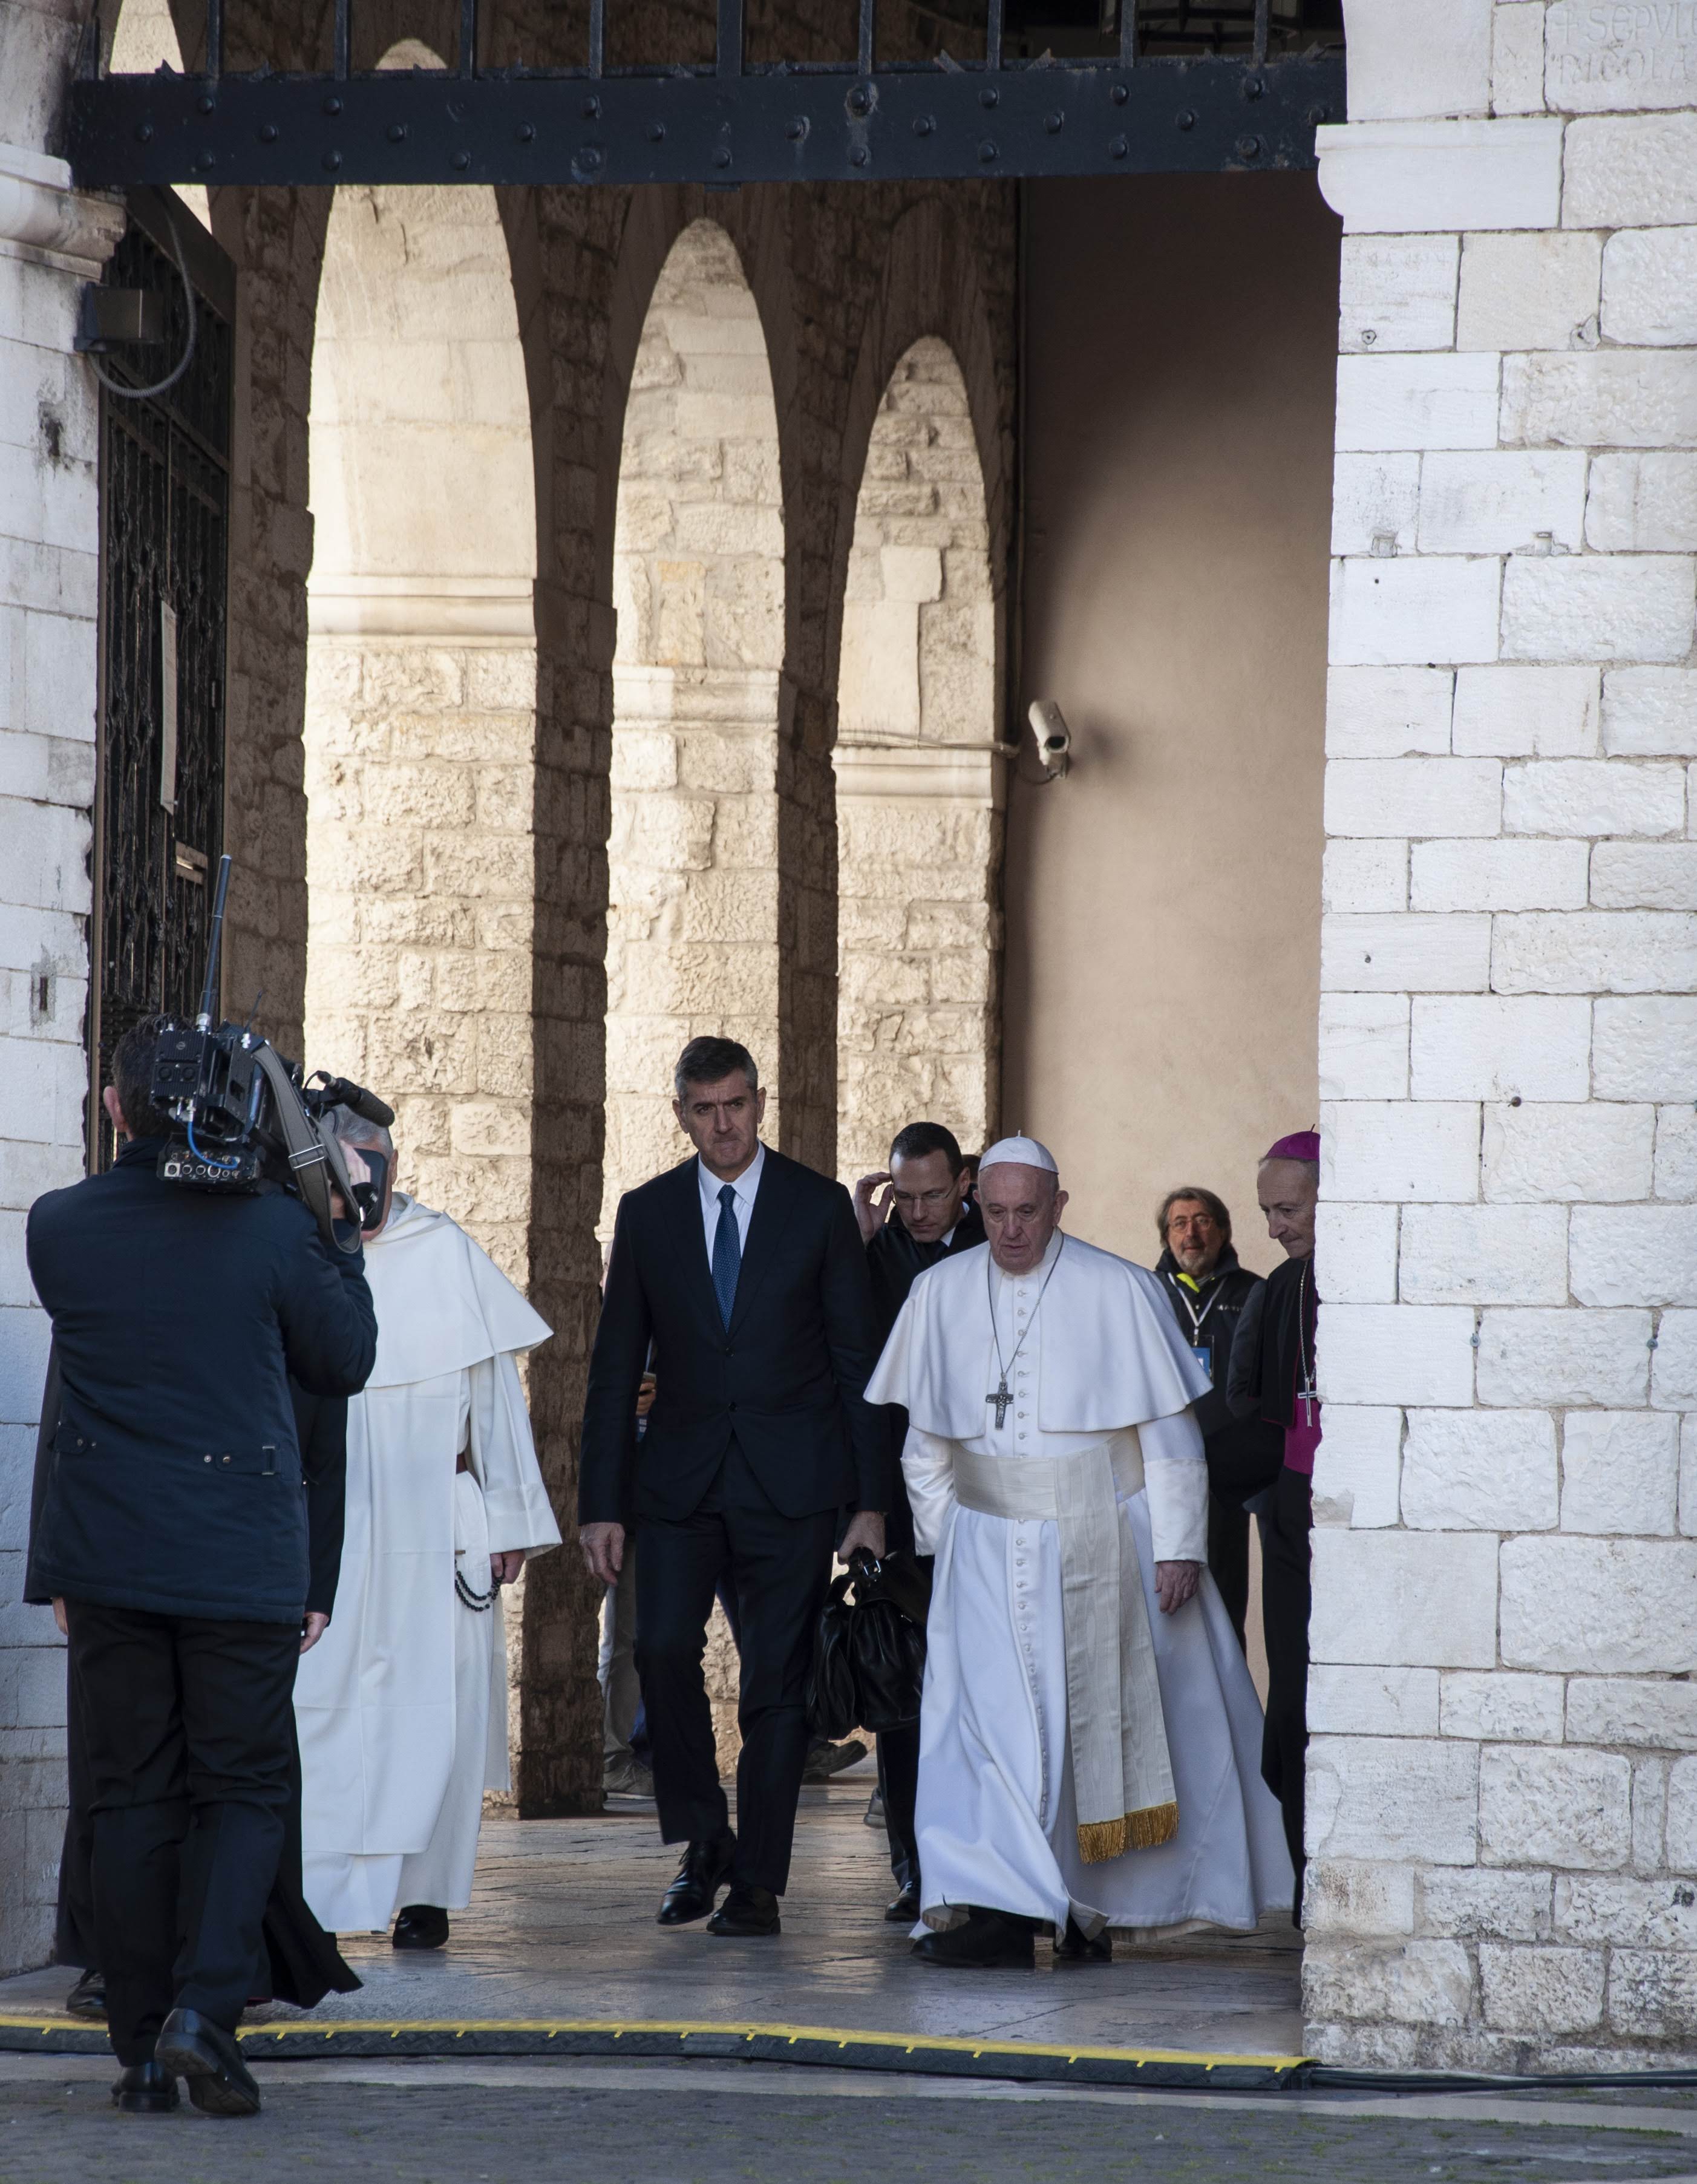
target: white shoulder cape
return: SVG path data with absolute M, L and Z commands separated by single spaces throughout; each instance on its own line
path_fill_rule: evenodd
M 552 1330 L 477 1244 L 448 1216 L 398 1193 L 386 1230 L 365 1251 L 365 1270 L 379 1324 L 376 1362 L 366 1386 L 372 1389 L 414 1384 L 467 1368 L 501 1354 L 525 1351 L 550 1338 Z
M 1154 1277 L 1142 1267 L 1069 1235 L 1055 1262 L 1040 1309 L 1043 1350 L 1038 1424 L 1043 1431 L 1104 1433 L 1178 1413 L 1208 1390 L 1208 1376 L 1192 1354 Z M 945 1259 L 917 1277 L 865 1391 L 868 1402 L 904 1405 L 913 1427 L 949 1440 L 971 1440 L 985 1428 L 986 1362 L 994 1350 L 988 1278 L 991 1255 L 988 1244 Z

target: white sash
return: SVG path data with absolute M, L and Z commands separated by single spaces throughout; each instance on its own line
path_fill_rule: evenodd
M 1081 1858 L 1091 1864 L 1166 1842 L 1177 1833 L 1178 1816 L 1146 1602 L 1131 1535 L 1119 1522 L 1118 1496 L 1141 1490 L 1145 1479 L 1138 1430 L 1132 1426 L 1060 1458 L 1010 1458 L 977 1454 L 954 1444 L 954 1487 L 960 1507 L 1006 1519 L 1056 1522 L 1060 1540 L 1069 1726 Z M 1117 1662 L 1117 1676 L 1105 1674 L 1109 1662 Z

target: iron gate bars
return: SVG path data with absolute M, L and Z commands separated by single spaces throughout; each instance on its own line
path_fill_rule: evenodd
M 108 376 L 131 388 L 147 386 L 185 346 L 186 313 L 176 254 L 180 239 L 196 290 L 197 343 L 190 368 L 167 392 L 139 400 L 102 390 L 100 410 L 100 683 L 89 1049 L 89 1152 L 92 1167 L 108 1164 L 113 1143 L 98 1102 L 117 1039 L 138 1019 L 159 1009 L 193 1009 L 207 947 L 207 874 L 223 847 L 225 623 L 233 270 L 185 207 L 148 189 L 131 193 L 129 226 L 105 274 L 107 285 L 157 293 L 164 306 L 166 339 L 158 346 L 121 347 L 102 359 Z
M 351 70 L 351 0 L 336 0 L 332 73 L 226 72 L 220 0 L 207 0 L 203 73 L 88 75 L 71 86 L 67 151 L 79 185 L 120 187 L 142 181 L 288 186 L 344 183 L 620 184 L 947 180 L 1312 167 L 1316 125 L 1344 116 L 1344 59 L 1338 50 L 1277 58 L 1269 52 L 1271 0 L 1254 0 L 1249 38 L 1238 54 L 1150 58 L 1134 0 L 1117 8 L 1117 48 L 1099 57 L 1011 58 L 1005 51 L 1003 0 L 985 0 L 982 60 L 878 64 L 875 0 L 859 0 L 859 53 L 852 64 L 746 64 L 743 0 L 717 0 L 716 59 L 710 66 L 606 68 L 606 0 L 591 0 L 587 61 L 581 69 L 479 69 L 478 0 L 460 0 L 457 64 L 452 70 Z

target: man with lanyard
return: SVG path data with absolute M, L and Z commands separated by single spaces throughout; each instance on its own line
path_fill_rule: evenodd
M 1306 1130 L 1279 1138 L 1263 1157 L 1258 1171 L 1258 1196 L 1271 1237 L 1287 1253 L 1286 1263 L 1273 1271 L 1244 1322 L 1230 1376 L 1229 1396 L 1234 1415 L 1259 1419 L 1282 1429 L 1283 1457 L 1264 1536 L 1263 1613 L 1269 1674 L 1262 1776 L 1280 1801 L 1297 1887 L 1293 1921 L 1300 1925 L 1302 1886 L 1312 1472 L 1322 1429 L 1314 1368 L 1318 1301 L 1314 1262 L 1320 1144 L 1318 1133 Z
M 1170 1297 L 1181 1329 L 1212 1384 L 1212 1390 L 1195 1405 L 1195 1417 L 1203 1433 L 1209 1472 L 1208 1563 L 1239 1641 L 1244 1645 L 1249 1584 L 1248 1502 L 1273 1486 L 1282 1463 L 1282 1435 L 1258 1418 L 1236 1418 L 1227 1406 L 1226 1389 L 1235 1343 L 1247 1312 L 1263 1286 L 1261 1278 L 1241 1266 L 1232 1245 L 1230 1212 L 1216 1193 L 1199 1186 L 1182 1186 L 1166 1193 L 1157 1217 L 1163 1250 L 1155 1270 Z
M 901 1130 L 892 1143 L 889 1170 L 862 1178 L 855 1187 L 854 1203 L 872 1282 L 880 1346 L 886 1341 L 917 1275 L 942 1259 L 984 1243 L 986 1234 L 977 1207 L 968 1201 L 971 1175 L 954 1134 L 938 1123 L 917 1121 Z M 917 1724 L 881 1734 L 876 1741 L 879 1789 L 898 1894 L 886 1910 L 890 1922 L 911 1925 L 919 1914 L 919 1881 L 915 1808 L 921 1731 Z M 893 1405 L 881 1413 L 888 1423 L 895 1485 L 886 1521 L 887 1546 L 912 1554 L 915 1543 L 913 1521 L 899 1463 L 908 1424 L 905 1410 Z

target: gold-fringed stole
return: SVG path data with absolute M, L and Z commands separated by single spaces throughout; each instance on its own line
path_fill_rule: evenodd
M 1104 1863 L 1118 1858 L 1132 1849 L 1149 1849 L 1161 1846 L 1175 1837 L 1178 1825 L 1178 1808 L 1176 1802 L 1146 1808 L 1114 1821 L 1079 1824 L 1077 1831 L 1080 1856 L 1086 1864 Z

